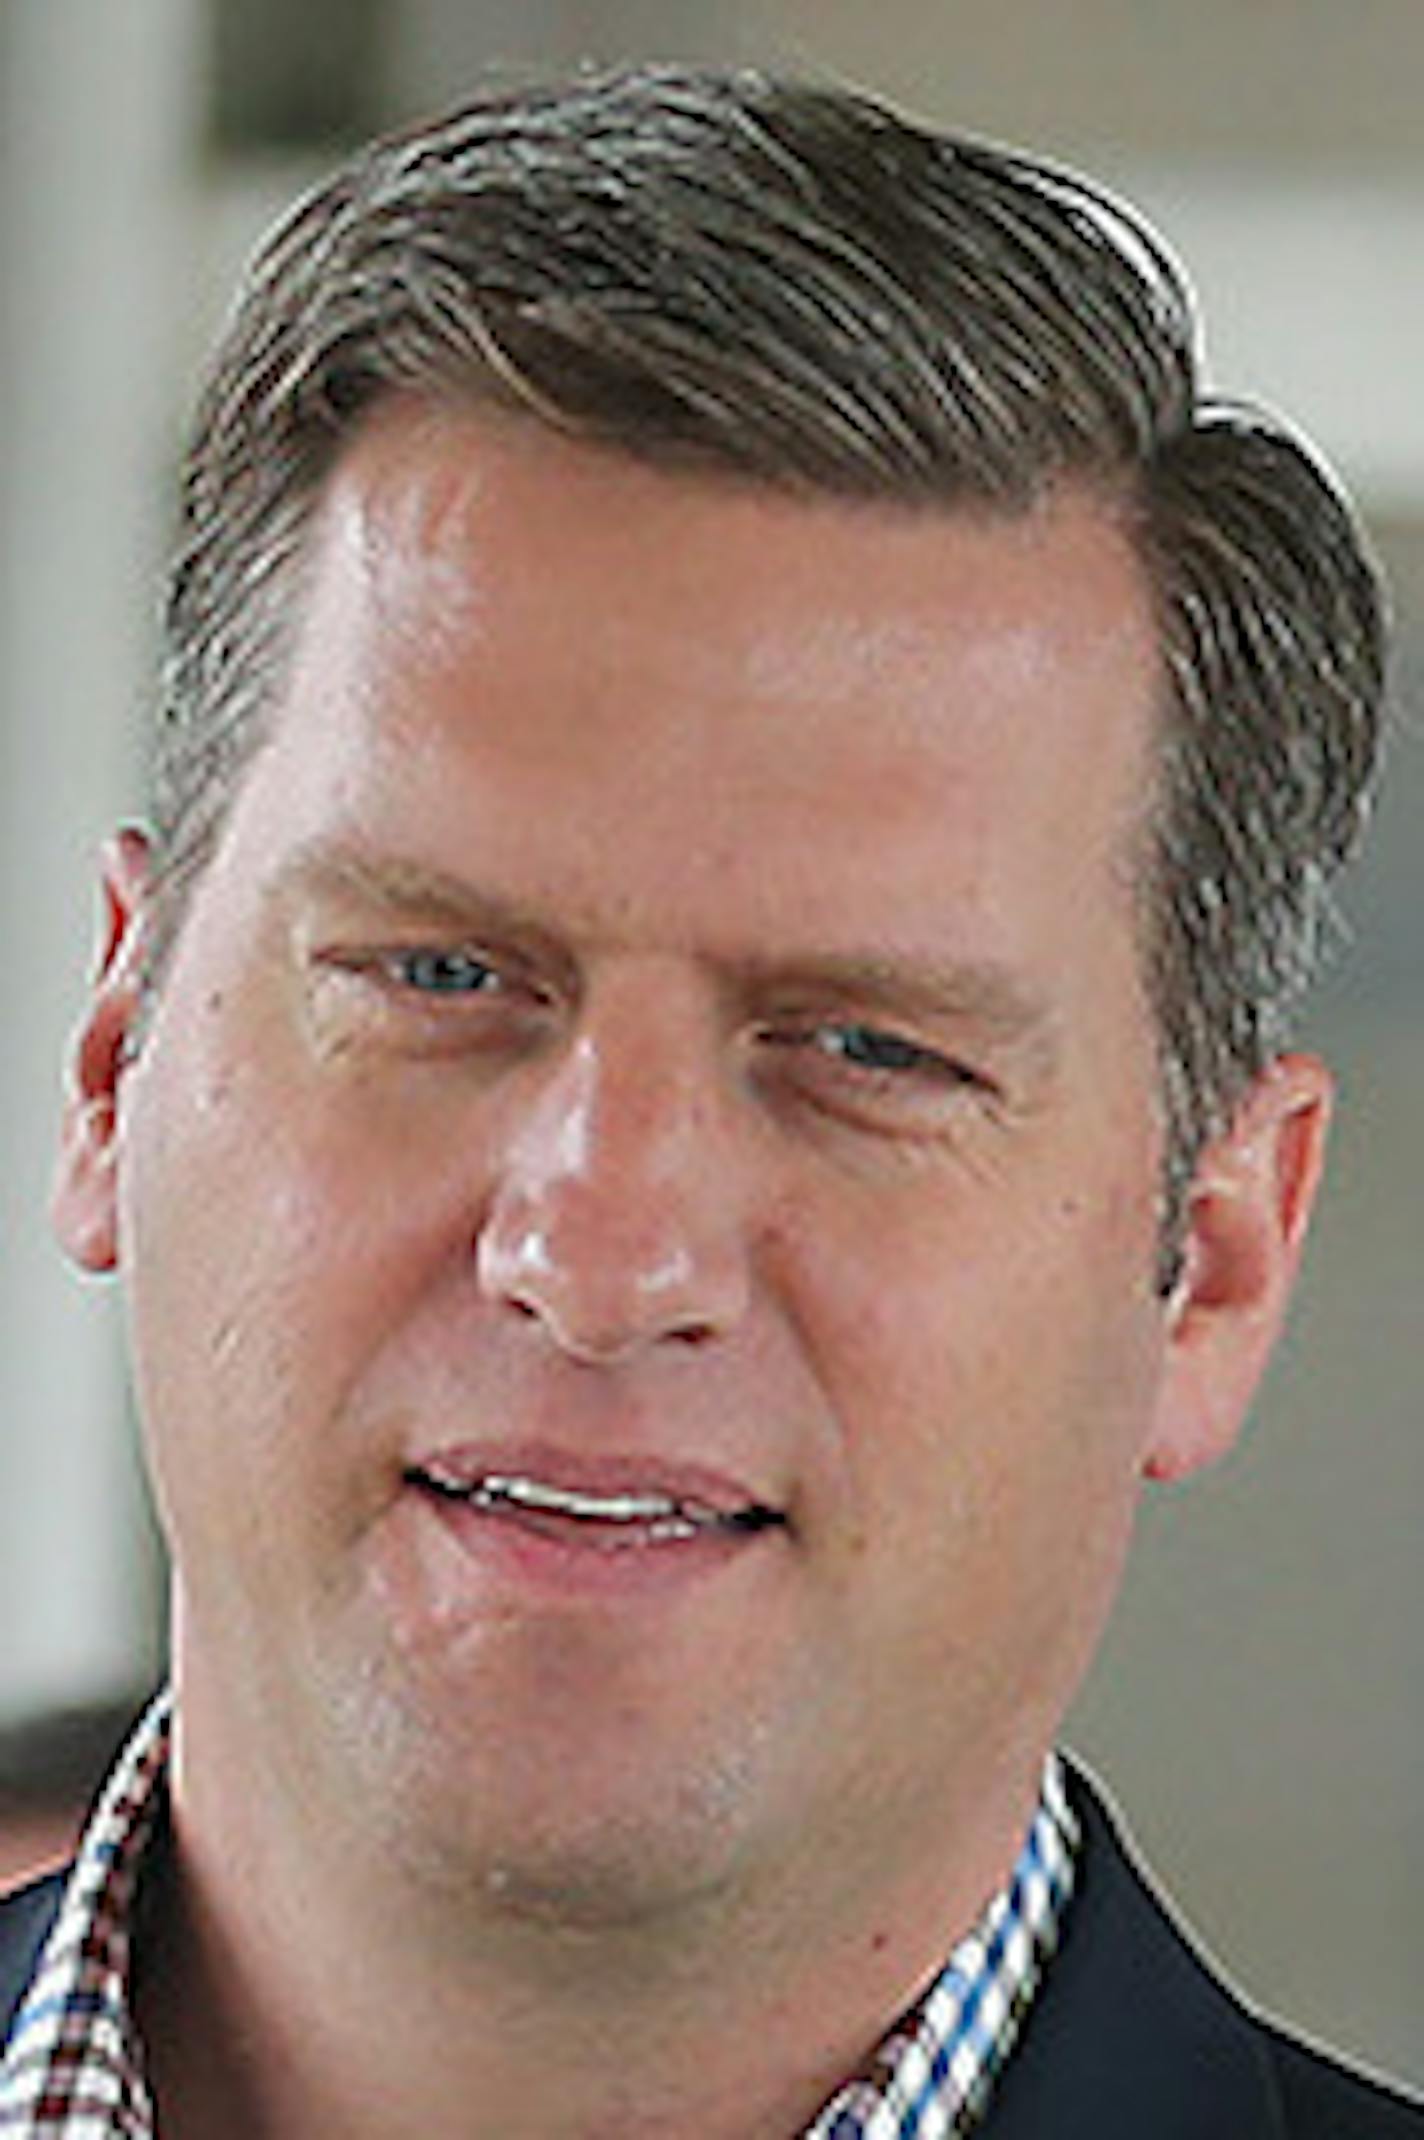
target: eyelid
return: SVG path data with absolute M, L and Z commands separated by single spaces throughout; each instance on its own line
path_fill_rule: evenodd
M 992 1094 L 996 1089 L 994 1081 L 964 1057 L 904 1030 L 888 1019 L 835 1015 L 796 1014 L 779 1021 L 766 1021 L 758 1029 L 758 1036 L 766 1045 L 814 1049 L 830 1066 L 844 1068 L 851 1077 L 870 1082 L 913 1084 L 928 1082 L 946 1090 L 973 1089 Z M 897 1064 L 857 1063 L 850 1055 L 826 1044 L 827 1036 L 858 1033 L 892 1051 L 903 1051 L 904 1060 Z
M 554 988 L 517 955 L 508 955 L 476 942 L 431 939 L 382 944 L 325 946 L 315 953 L 315 963 L 333 971 L 395 990 L 424 1005 L 470 1002 L 493 995 L 506 998 L 521 995 L 540 1004 L 553 1000 Z M 466 962 L 485 977 L 483 984 L 465 989 L 420 987 L 408 972 L 420 960 Z
M 812 1038 L 819 1042 L 826 1036 L 858 1035 L 893 1058 L 898 1055 L 899 1061 L 857 1062 L 848 1052 L 838 1057 L 871 1074 L 908 1075 L 927 1071 L 935 1076 L 946 1075 L 957 1081 L 969 1080 L 973 1074 L 967 1066 L 938 1048 L 903 1033 L 894 1027 L 861 1020 L 822 1021 Z

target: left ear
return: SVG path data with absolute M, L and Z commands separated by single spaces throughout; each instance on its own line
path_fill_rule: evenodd
M 1276 1059 L 1252 1085 L 1228 1129 L 1202 1150 L 1190 1192 L 1182 1274 L 1167 1306 L 1166 1355 L 1153 1429 L 1142 1465 L 1147 1477 L 1180 1478 L 1217 1460 L 1232 1447 L 1282 1325 L 1320 1176 L 1333 1094 L 1331 1075 L 1317 1058 L 1292 1054 Z

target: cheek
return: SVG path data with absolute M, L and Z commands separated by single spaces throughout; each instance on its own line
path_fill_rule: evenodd
M 464 1089 L 362 1077 L 351 1065 L 323 1066 L 305 1056 L 292 1026 L 234 993 L 197 1009 L 171 998 L 172 1021 L 138 1077 L 126 1129 L 121 1225 L 135 1372 L 160 1507 L 171 1539 L 191 1567 L 232 1562 L 239 1581 L 283 1561 L 333 1564 L 388 1500 L 398 1468 L 392 1431 L 413 1376 L 434 1388 L 468 1368 L 478 1334 L 474 1258 L 486 1137 Z
M 395 1284 L 377 1213 L 394 1199 L 365 1183 L 329 1110 L 314 1136 L 304 1118 L 314 1113 L 296 1081 L 264 1075 L 259 1058 L 233 1048 L 226 1059 L 214 1033 L 200 1046 L 156 1047 L 135 1091 L 127 1120 L 121 1179 L 121 1246 L 140 1410 L 151 1438 L 158 1495 L 175 1538 L 196 1542 L 213 1529 L 257 1524 L 260 1510 L 299 1503 L 294 1487 L 328 1469 L 338 1449 L 341 1400 Z M 245 1062 L 241 1073 L 226 1068 L 227 1058 Z
M 849 1495 L 878 1544 L 888 1587 L 946 1601 L 940 1634 L 977 1644 L 996 1623 L 1005 1640 L 1056 1641 L 1056 1620 L 1097 1620 L 1126 1548 L 1160 1357 L 1160 1320 L 1150 1294 L 1151 1196 L 1114 1189 L 1094 1200 L 1068 1195 L 1016 1223 L 1008 1194 L 947 1226 L 908 1222 L 872 1244 L 863 1231 L 833 1256 L 822 1231 L 820 1368 L 839 1427 Z

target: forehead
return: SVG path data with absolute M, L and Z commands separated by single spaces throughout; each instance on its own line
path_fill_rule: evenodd
M 670 636 L 730 590 L 739 645 L 784 657 L 761 681 L 817 684 L 816 669 L 850 661 L 863 668 L 899 654 L 924 662 L 971 610 L 984 629 L 960 650 L 1002 659 L 1052 652 L 1072 661 L 1125 651 L 1132 657 L 1153 634 L 1145 579 L 1122 512 L 1103 490 L 1064 484 L 1023 509 L 864 500 L 759 483 L 739 475 L 661 465 L 492 412 L 400 396 L 381 403 L 335 466 L 317 516 L 314 545 L 319 574 L 345 579 L 379 631 L 399 627 L 415 602 L 456 629 L 549 624 L 548 593 L 555 572 L 559 600 L 601 595 L 611 632 L 630 611 L 644 639 L 659 607 Z M 815 610 L 816 635 L 799 641 L 804 663 L 788 673 L 780 631 L 788 603 Z M 497 579 L 501 613 L 486 606 Z M 398 629 L 387 645 L 402 652 Z
M 338 464 L 314 526 L 303 616 L 269 752 L 287 771 L 264 787 L 270 839 L 302 836 L 292 813 L 341 817 L 358 839 L 402 817 L 424 860 L 460 870 L 477 824 L 482 868 L 512 848 L 558 855 L 561 873 L 611 882 L 616 858 L 642 887 L 661 876 L 669 892 L 752 888 L 774 897 L 810 874 L 873 898 L 892 851 L 902 878 L 917 856 L 942 872 L 936 890 L 974 882 L 987 849 L 1011 831 L 1025 855 L 1074 831 L 1124 853 L 1140 818 L 1159 667 L 1149 601 L 1134 551 L 1109 508 L 1069 491 L 1015 517 L 812 499 L 704 475 L 669 471 L 486 414 L 406 403 L 383 408 Z M 479 811 L 498 792 L 498 823 Z

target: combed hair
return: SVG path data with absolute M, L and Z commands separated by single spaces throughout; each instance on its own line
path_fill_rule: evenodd
M 1158 1025 L 1168 1154 L 1163 1284 L 1196 1154 L 1282 1043 L 1330 918 L 1330 885 L 1356 841 L 1377 754 L 1383 659 L 1379 582 L 1347 502 L 1313 453 L 1274 419 L 1204 394 L 1191 294 L 1170 255 L 1131 210 L 1080 178 L 1017 152 L 915 125 L 868 97 L 751 72 L 649 67 L 493 93 L 366 149 L 297 207 L 256 258 L 203 397 L 183 481 L 181 546 L 171 581 L 155 801 L 158 866 L 173 909 L 208 853 L 274 698 L 299 598 L 304 538 L 327 473 L 372 404 L 391 392 L 463 396 L 661 464 L 851 499 L 1024 513 L 1060 483 L 1091 485 L 1132 535 L 1156 603 L 1164 657 L 1159 770 L 1142 870 L 1144 970 Z

